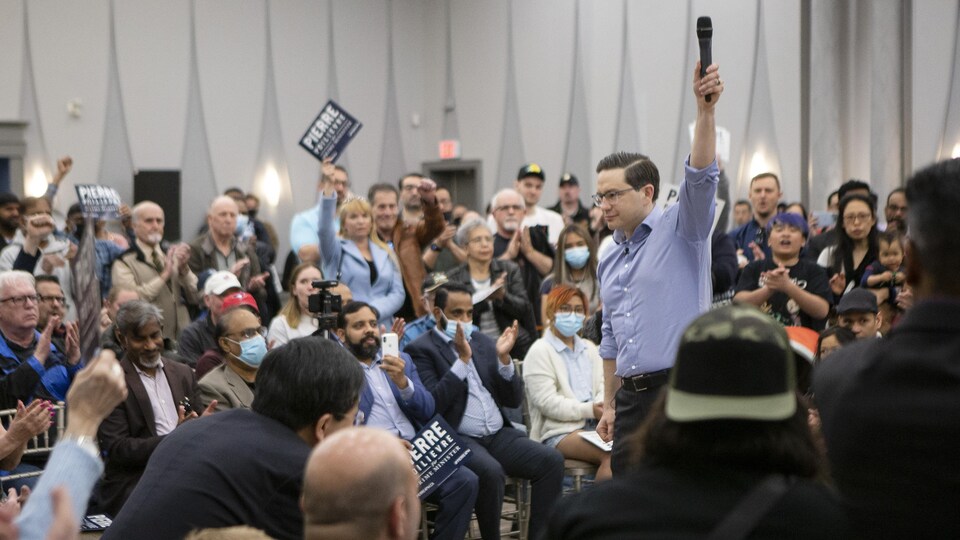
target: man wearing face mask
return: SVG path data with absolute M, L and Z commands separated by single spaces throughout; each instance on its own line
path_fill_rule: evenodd
M 249 409 L 253 401 L 256 376 L 261 362 L 267 351 L 267 347 L 259 318 L 247 309 L 232 309 L 222 314 L 216 325 L 216 333 L 217 343 L 224 360 L 223 364 L 204 375 L 198 384 L 202 402 L 205 407 L 214 402 L 216 411 L 243 408 Z
M 383 429 L 406 440 L 413 439 L 418 429 L 427 423 L 435 414 L 434 399 L 424 386 L 410 357 L 401 351 L 398 356 L 384 355 L 381 349 L 378 322 L 379 314 L 375 308 L 364 302 L 349 302 L 338 314 L 337 337 L 359 362 L 365 374 L 365 383 L 360 394 L 358 424 Z M 465 537 L 477 494 L 477 476 L 466 468 L 460 468 L 437 488 L 426 500 L 439 506 L 434 520 L 435 526 L 431 538 L 457 540 Z
M 558 451 L 527 438 L 523 432 L 512 427 L 502 408 L 521 406 L 524 390 L 522 378 L 516 371 L 509 353 L 516 339 L 518 322 L 506 329 L 497 341 L 474 330 L 472 292 L 468 286 L 450 282 L 435 292 L 434 316 L 438 326 L 409 344 L 406 350 L 415 363 L 423 384 L 433 394 L 437 411 L 462 437 L 473 455 L 467 466 L 479 477 L 479 491 L 475 509 L 482 538 L 498 538 L 505 476 L 529 479 L 532 486 L 528 537 L 537 538 L 545 529 L 548 513 L 560 496 L 564 469 L 563 457 Z
M 262 319 L 255 300 L 250 294 L 242 291 L 237 291 L 223 295 L 219 310 L 220 316 L 237 308 L 241 308 L 252 314 L 262 327 Z M 227 356 L 219 343 L 219 335 L 215 326 L 214 333 L 215 346 L 206 350 L 196 361 L 195 372 L 198 378 L 202 378 L 222 364 Z

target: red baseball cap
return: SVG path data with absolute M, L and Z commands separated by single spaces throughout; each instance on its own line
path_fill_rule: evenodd
M 255 299 L 247 292 L 240 291 L 238 292 L 231 293 L 224 297 L 222 303 L 222 312 L 225 312 L 233 308 L 241 306 L 247 306 L 251 308 L 253 312 L 259 315 L 259 310 Z

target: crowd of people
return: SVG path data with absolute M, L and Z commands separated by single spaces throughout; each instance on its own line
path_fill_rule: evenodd
M 781 538 L 960 534 L 956 509 L 960 484 L 952 459 L 960 441 L 957 405 L 960 233 L 946 214 L 960 205 L 960 160 L 946 161 L 921 171 L 886 197 L 885 228 L 878 223 L 877 196 L 865 181 L 847 180 L 828 200 L 826 213 L 782 202 L 779 176 L 765 172 L 750 180 L 749 198 L 732 205 L 732 230 L 720 229 L 713 215 L 722 173 L 717 161 L 715 112 L 725 88 L 716 64 L 692 76 L 698 116 L 677 203 L 661 205 L 659 168 L 642 153 L 617 152 L 599 161 L 592 207 L 584 206 L 578 178 L 566 172 L 559 178 L 559 201 L 549 209 L 540 204 L 547 175 L 536 162 L 521 166 L 512 188 L 501 189 L 482 210 L 457 205 L 449 190 L 416 173 L 370 187 L 366 198 L 353 194 L 348 170 L 324 160 L 315 203 L 289 220 L 291 251 L 282 261 L 274 225 L 258 216 L 260 199 L 233 187 L 210 202 L 205 224 L 191 242 L 167 242 L 163 208 L 149 200 L 120 208 L 116 220 L 90 219 L 74 204 L 62 226 L 54 221 L 52 202 L 73 161 L 60 159 L 57 176 L 43 198 L 0 194 L 0 406 L 15 411 L 0 429 L 0 469 L 34 478 L 1 484 L 10 492 L 0 507 L 0 538 L 74 538 L 80 517 L 90 512 L 113 518 L 103 538 L 413 538 L 423 526 L 430 538 L 461 540 L 474 522 L 481 538 L 499 538 L 508 478 L 530 485 L 524 532 L 530 538 L 621 538 L 627 536 Z M 470 456 L 429 495 L 425 522 L 408 446 L 418 432 L 438 416 L 452 428 Z M 73 263 L 83 245 L 94 246 L 102 309 L 96 321 L 80 321 Z M 70 420 L 46 462 L 20 462 L 29 441 L 50 429 L 53 403 L 65 400 Z M 594 483 L 579 494 L 563 496 L 566 459 L 594 466 Z M 99 351 L 84 357 L 80 327 L 99 330 Z M 387 333 L 396 334 L 398 349 L 383 345 Z

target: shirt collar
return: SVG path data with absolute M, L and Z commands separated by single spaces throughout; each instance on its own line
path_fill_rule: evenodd
M 137 246 L 145 256 L 148 256 L 155 251 L 162 256 L 163 254 L 160 249 L 159 244 L 154 245 L 152 248 L 144 243 L 138 238 L 136 238 L 135 242 Z
M 544 338 L 548 344 L 552 346 L 558 353 L 562 353 L 565 349 L 570 349 L 553 331 L 554 330 L 548 328 L 544 334 Z M 575 354 L 578 354 L 584 350 L 585 346 L 579 336 L 574 335 L 574 346 L 572 350 Z
M 635 230 L 628 240 L 624 233 L 618 229 L 613 232 L 614 240 L 617 244 L 622 244 L 626 242 L 632 243 L 640 241 L 654 229 L 659 223 L 662 218 L 663 210 L 656 203 L 654 207 L 648 215 Z

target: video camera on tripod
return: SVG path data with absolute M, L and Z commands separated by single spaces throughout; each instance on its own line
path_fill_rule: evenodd
M 340 284 L 335 280 L 316 280 L 312 282 L 312 287 L 320 289 L 317 293 L 313 294 L 308 297 L 308 310 L 318 321 L 318 334 L 323 336 L 329 338 L 329 333 L 335 331 L 337 324 L 337 318 L 342 306 L 342 296 L 334 294 L 329 290 Z

